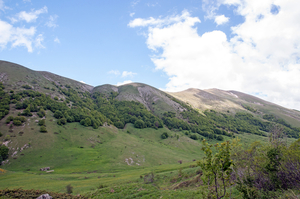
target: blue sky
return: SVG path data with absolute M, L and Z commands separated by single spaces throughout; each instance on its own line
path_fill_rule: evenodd
M 20 64 L 34 70 L 50 72 L 84 82 L 94 86 L 105 84 L 121 84 L 125 82 L 142 82 L 164 90 L 173 91 L 179 91 L 192 87 L 201 89 L 216 88 L 227 90 L 236 90 L 254 95 L 281 105 L 291 108 L 300 109 L 300 65 L 299 61 L 300 53 L 300 45 L 299 26 L 300 13 L 296 8 L 300 6 L 299 1 L 269 0 L 262 2 L 258 0 L 189 0 L 185 1 L 169 0 L 98 1 L 94 0 L 86 1 L 81 0 L 65 1 L 25 0 L 0 0 L 0 59 Z

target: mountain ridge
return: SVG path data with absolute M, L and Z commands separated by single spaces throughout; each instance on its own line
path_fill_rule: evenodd
M 35 71 L 18 64 L 5 61 L 0 61 L 0 80 L 5 86 L 7 90 L 23 90 L 22 86 L 27 85 L 31 86 L 34 90 L 39 91 L 52 96 L 64 99 L 66 97 L 53 85 L 56 84 L 65 89 L 70 86 L 78 92 L 87 92 L 92 94 L 96 92 L 107 94 L 114 92 L 118 92 L 117 100 L 137 101 L 143 104 L 148 109 L 160 117 L 166 112 L 171 111 L 178 114 L 186 109 L 184 107 L 172 99 L 172 97 L 188 104 L 202 112 L 208 109 L 224 112 L 233 111 L 233 112 L 242 111 L 249 111 L 248 108 L 257 110 L 256 114 L 274 114 L 281 118 L 287 120 L 290 124 L 300 127 L 300 111 L 289 109 L 248 94 L 243 93 L 239 91 L 227 90 L 227 91 L 215 88 L 202 90 L 197 88 L 191 88 L 178 92 L 165 92 L 144 83 L 131 83 L 119 86 L 108 84 L 100 85 L 95 87 L 87 84 L 46 71 Z

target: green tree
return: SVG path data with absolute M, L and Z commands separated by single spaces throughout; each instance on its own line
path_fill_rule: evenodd
M 214 198 L 218 199 L 222 198 L 226 196 L 226 188 L 229 184 L 232 168 L 233 162 L 230 157 L 231 155 L 231 145 L 229 141 L 220 144 L 218 143 L 214 145 L 214 147 L 216 152 L 217 153 L 213 154 L 212 149 L 213 145 L 209 145 L 204 138 L 203 142 L 202 140 L 203 145 L 202 149 L 206 156 L 202 160 L 198 162 L 198 166 L 199 165 L 203 171 L 203 175 L 204 181 L 210 186 L 210 190 L 208 198 Z
M 140 129 L 144 128 L 145 123 L 141 120 L 139 119 L 140 120 L 136 120 L 134 124 L 135 129 L 136 128 L 140 128 Z
M 9 148 L 4 145 L 1 145 L 0 148 L 0 155 L 3 161 L 4 160 L 8 158 Z M 1 165 L 1 161 L 0 163 Z
M 43 119 L 41 120 L 39 120 L 38 125 L 40 126 L 44 126 L 45 124 L 45 120 Z
M 40 128 L 40 132 L 44 132 L 42 133 L 47 132 L 47 130 L 45 126 L 41 126 Z

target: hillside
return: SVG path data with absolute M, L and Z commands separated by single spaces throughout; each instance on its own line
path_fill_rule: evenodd
M 281 106 L 275 104 L 241 92 L 235 91 L 226 91 L 218 89 L 211 89 L 203 90 L 191 88 L 184 91 L 178 92 L 169 92 L 168 94 L 185 102 L 202 111 L 209 109 L 211 109 L 222 112 L 233 111 L 233 112 L 242 111 L 249 111 L 261 117 L 265 114 L 271 114 L 277 117 L 285 120 L 289 123 L 294 126 L 300 127 L 300 112 L 295 110 L 285 108 Z
M 19 91 L 23 89 L 22 86 L 26 86 L 26 85 L 30 86 L 33 90 L 41 92 L 52 96 L 63 97 L 61 93 L 60 94 L 53 84 L 53 82 L 58 85 L 62 88 L 66 88 L 66 86 L 72 86 L 76 91 L 81 92 L 91 92 L 93 86 L 81 83 L 81 82 L 64 77 L 49 72 L 39 71 L 34 71 L 20 65 L 5 61 L 0 61 L 0 82 L 2 82 L 7 90 Z
M 164 113 L 170 111 L 179 113 L 186 109 L 181 105 L 171 99 L 171 97 L 164 92 L 157 89 L 148 85 L 140 83 L 129 83 L 131 84 L 122 85 L 118 87 L 111 85 L 104 85 L 95 87 L 91 92 L 98 92 L 108 94 L 111 92 L 118 92 L 117 100 L 124 101 L 122 100 L 129 101 L 136 101 L 141 103 L 149 110 L 157 116 L 162 117 Z
M 298 139 L 300 130 L 298 121 L 299 113 L 242 93 L 234 91 L 225 91 L 214 89 L 207 90 L 191 89 L 176 93 L 166 93 L 148 85 L 139 83 L 133 83 L 120 86 L 106 85 L 94 87 L 61 76 L 46 72 L 37 72 L 16 64 L 0 61 L 0 133 L 1 149 L 0 190 L 6 188 L 45 189 L 57 192 L 63 192 L 68 183 L 74 185 L 74 194 L 89 193 L 96 197 L 110 198 L 111 191 L 104 187 L 114 186 L 116 190 L 121 189 L 120 193 L 128 188 L 125 184 L 130 184 L 129 192 L 144 189 L 148 190 L 147 196 L 151 197 L 151 191 L 155 192 L 155 197 L 161 194 L 167 197 L 170 192 L 161 190 L 172 189 L 182 182 L 188 179 L 192 180 L 199 171 L 195 162 L 205 156 L 201 148 L 204 146 L 202 140 L 206 140 L 212 145 L 226 141 L 231 141 L 238 137 L 245 148 L 250 146 L 252 142 L 257 141 L 268 144 L 268 137 L 276 128 L 286 133 L 288 145 Z M 148 186 L 148 175 L 157 175 L 157 182 L 162 188 L 152 188 Z M 198 183 L 192 183 L 195 190 L 191 192 L 187 191 L 183 194 L 199 196 L 197 189 Z M 50 171 L 40 171 L 40 168 L 50 167 Z M 180 173 L 183 168 L 186 173 L 185 177 Z M 7 148 L 7 155 L 3 154 Z

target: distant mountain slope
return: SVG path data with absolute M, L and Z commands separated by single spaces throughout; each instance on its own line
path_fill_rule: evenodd
M 278 118 L 283 119 L 292 125 L 300 128 L 300 112 L 295 110 L 288 109 L 275 104 L 271 103 L 250 95 L 235 91 L 227 91 L 216 89 L 211 89 L 203 90 L 192 88 L 180 92 L 168 93 L 159 90 L 151 86 L 140 83 L 133 83 L 120 86 L 116 86 L 107 84 L 95 87 L 64 77 L 48 72 L 38 71 L 34 71 L 20 65 L 5 61 L 0 61 L 0 80 L 4 85 L 7 91 L 12 90 L 17 91 L 24 90 L 24 86 L 28 85 L 34 90 L 49 95 L 63 99 L 66 97 L 58 88 L 66 89 L 71 88 L 78 92 L 87 92 L 91 93 L 98 92 L 108 95 L 112 92 L 118 92 L 116 99 L 122 101 L 136 101 L 142 103 L 149 110 L 157 116 L 162 117 L 165 112 L 175 112 L 177 117 L 181 118 L 181 112 L 187 109 L 177 100 L 190 104 L 193 107 L 203 111 L 207 109 L 212 109 L 218 111 L 225 112 L 230 111 L 234 112 L 241 111 L 250 111 L 260 117 L 267 114 L 271 114 Z
M 17 91 L 22 89 L 22 86 L 29 85 L 33 90 L 52 95 L 56 95 L 60 96 L 61 94 L 57 92 L 52 82 L 54 82 L 59 85 L 63 88 L 67 85 L 78 91 L 83 92 L 90 92 L 94 87 L 68 78 L 67 78 L 48 72 L 38 71 L 34 71 L 20 65 L 5 61 L 0 61 L 0 82 L 2 82 L 7 90 L 15 90 Z
M 129 101 L 135 101 L 139 102 L 143 104 L 157 116 L 162 116 L 166 112 L 170 111 L 172 112 L 179 113 L 186 109 L 178 103 L 172 100 L 172 97 L 167 94 L 166 93 L 148 85 L 140 83 L 132 83 L 117 87 L 112 85 L 105 85 L 99 86 L 94 88 L 92 92 L 99 92 L 105 94 L 112 92 L 118 92 L 116 99 L 122 101 L 124 100 Z
M 194 107 L 203 111 L 207 109 L 213 109 L 217 111 L 226 112 L 227 110 L 236 112 L 237 111 L 244 111 L 248 110 L 251 111 L 257 115 L 271 114 L 275 116 L 285 120 L 289 123 L 294 126 L 300 127 L 300 112 L 295 110 L 285 108 L 281 106 L 275 104 L 247 94 L 241 92 L 235 91 L 226 91 L 218 89 L 211 89 L 203 90 L 192 88 L 184 91 L 178 92 L 169 92 L 170 95 L 183 101 L 184 102 L 188 103 Z

